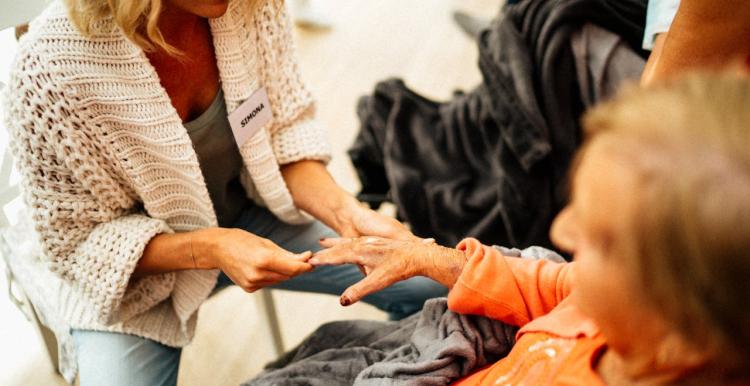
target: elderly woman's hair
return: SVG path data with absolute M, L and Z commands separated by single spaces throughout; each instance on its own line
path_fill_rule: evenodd
M 726 372 L 739 371 L 744 378 L 750 368 L 750 236 L 750 81 L 731 74 L 693 74 L 644 89 L 634 87 L 624 91 L 614 100 L 588 112 L 583 121 L 587 137 L 586 148 L 598 147 L 633 170 L 636 180 L 636 211 L 627 225 L 630 229 L 619 250 L 634 272 L 646 294 L 667 321 L 676 327 L 688 341 L 715 354 L 717 359 L 715 366 L 726 366 Z
M 151 51 L 160 48 L 175 55 L 179 51 L 166 42 L 158 27 L 158 21 L 162 8 L 162 0 L 65 0 L 73 23 L 83 34 L 88 35 L 94 33 L 98 23 L 107 18 L 111 17 L 115 23 L 129 39 L 147 51 Z

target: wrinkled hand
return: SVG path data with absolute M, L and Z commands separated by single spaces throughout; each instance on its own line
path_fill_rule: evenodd
M 283 249 L 268 239 L 262 238 L 240 229 L 220 229 L 220 232 L 211 235 L 211 251 L 207 252 L 212 258 L 216 267 L 220 269 L 236 284 L 249 293 L 310 271 L 314 268 L 308 261 L 312 255 L 310 251 L 299 254 L 294 254 Z
M 397 240 L 368 236 L 356 238 L 325 239 L 320 242 L 326 249 L 315 254 L 309 261 L 313 266 L 328 265 L 356 264 L 363 268 L 366 277 L 345 290 L 340 299 L 340 303 L 345 306 L 355 303 L 366 296 L 389 286 L 394 283 L 416 276 L 427 276 L 451 288 L 461 271 L 466 260 L 462 252 L 438 246 L 432 239 L 420 239 L 412 236 L 409 240 Z

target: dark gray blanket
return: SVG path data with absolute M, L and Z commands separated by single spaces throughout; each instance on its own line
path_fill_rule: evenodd
M 250 386 L 291 385 L 321 386 L 350 385 L 447 385 L 483 366 L 496 361 L 507 354 L 515 343 L 516 327 L 483 317 L 457 314 L 447 309 L 447 299 L 441 298 L 427 301 L 422 312 L 398 322 L 358 321 L 345 321 L 328 323 L 322 326 L 296 348 L 268 366 L 258 377 L 243 384 Z
M 515 246 L 539 245 L 550 248 L 549 231 L 553 219 L 567 202 L 569 165 L 581 139 L 579 119 L 587 104 L 599 101 L 584 97 L 589 81 L 577 77 L 576 56 L 571 46 L 571 37 L 586 24 L 596 25 L 617 35 L 631 54 L 639 56 L 647 2 L 643 0 L 525 0 L 504 8 L 503 14 L 483 33 L 479 43 L 479 66 L 482 73 L 482 84 L 445 102 L 433 101 L 410 89 L 401 80 L 390 80 L 379 83 L 372 94 L 361 99 L 358 109 L 362 128 L 349 153 L 362 184 L 359 198 L 376 206 L 383 200 L 392 201 L 397 207 L 399 217 L 411 225 L 411 230 L 418 236 L 434 238 L 440 245 L 454 245 L 467 236 L 476 237 L 484 243 Z M 604 62 L 610 75 L 601 79 L 612 86 L 598 89 L 611 91 L 632 73 L 639 73 L 643 66 L 615 57 Z M 595 92 L 594 97 L 607 97 Z

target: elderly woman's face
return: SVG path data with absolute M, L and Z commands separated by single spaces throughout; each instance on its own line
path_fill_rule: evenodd
M 633 173 L 626 166 L 609 156 L 605 150 L 594 146 L 588 150 L 577 171 L 573 184 L 573 196 L 571 202 L 556 219 L 551 232 L 552 240 L 558 247 L 572 253 L 577 263 L 573 278 L 576 287 L 575 302 L 583 313 L 595 320 L 611 347 L 620 352 L 628 352 L 635 337 L 653 337 L 662 334 L 660 319 L 654 317 L 653 310 L 643 297 L 629 266 L 624 262 L 628 257 L 613 249 L 612 245 L 618 244 L 622 238 L 628 240 L 627 229 L 623 226 L 635 212 L 633 197 L 638 194 Z
M 229 0 L 166 0 L 164 5 L 199 16 L 207 18 L 217 18 L 223 15 L 227 9 Z

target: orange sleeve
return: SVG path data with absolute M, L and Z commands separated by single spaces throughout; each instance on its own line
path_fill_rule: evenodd
M 458 280 L 450 292 L 448 298 L 449 309 L 459 313 L 481 315 L 517 326 L 522 326 L 534 319 L 548 313 L 571 293 L 570 285 L 571 269 L 575 263 L 566 263 L 560 264 L 545 260 L 529 260 L 520 258 L 503 256 L 498 250 L 481 244 L 478 240 L 469 238 L 462 241 L 456 248 L 466 254 L 467 262 Z

